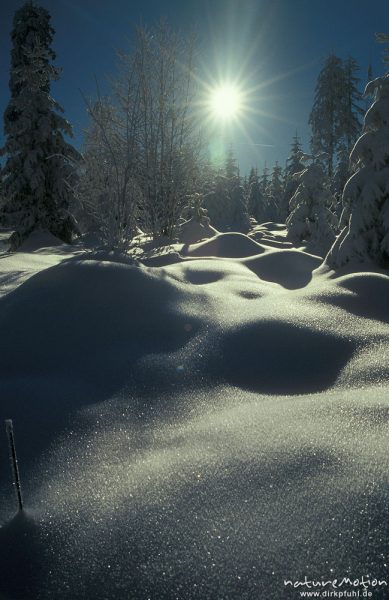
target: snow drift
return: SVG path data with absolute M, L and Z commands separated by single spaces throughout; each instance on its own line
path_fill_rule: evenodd
M 0 441 L 3 459 L 0 478 L 0 528 L 1 592 L 8 598 L 51 599 L 189 599 L 295 598 L 296 592 L 285 589 L 284 579 L 327 578 L 368 574 L 387 580 L 388 488 L 387 424 L 388 420 L 389 276 L 362 272 L 335 278 L 316 270 L 320 259 L 302 252 L 265 247 L 240 234 L 222 234 L 189 248 L 175 263 L 169 253 L 155 266 L 135 265 L 111 255 L 88 253 L 72 257 L 53 255 L 51 267 L 42 269 L 0 299 L 1 379 L 1 417 L 13 418 L 27 515 L 13 518 L 15 504 L 7 471 L 6 440 Z M 36 252 L 24 259 L 36 261 Z M 20 562 L 22 578 L 16 576 Z

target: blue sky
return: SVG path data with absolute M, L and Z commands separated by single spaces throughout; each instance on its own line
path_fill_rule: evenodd
M 82 144 L 82 131 L 87 122 L 84 103 L 80 90 L 87 95 L 93 94 L 95 76 L 104 84 L 106 76 L 114 73 L 116 61 L 115 49 L 125 49 L 137 24 L 150 25 L 164 15 L 172 27 L 181 29 L 184 34 L 195 27 L 201 39 L 202 68 L 209 84 L 221 72 L 232 79 L 240 78 L 248 88 L 260 86 L 251 107 L 257 111 L 250 116 L 250 124 L 243 120 L 244 127 L 235 124 L 215 133 L 226 147 L 231 142 L 243 172 L 256 164 L 261 170 L 266 160 L 269 167 L 278 159 L 282 165 L 287 157 L 292 138 L 297 128 L 307 151 L 309 142 L 308 119 L 312 104 L 316 79 L 324 59 L 331 51 L 342 57 L 353 56 L 361 66 L 360 76 L 365 84 L 369 60 L 372 64 L 374 77 L 383 73 L 382 47 L 374 42 L 374 32 L 389 31 L 389 6 L 387 1 L 335 0 L 182 0 L 160 1 L 150 0 L 43 0 L 39 3 L 49 10 L 56 33 L 53 46 L 57 54 L 56 64 L 63 69 L 61 80 L 53 85 L 53 96 L 65 107 L 65 114 L 74 127 L 76 145 Z M 2 0 L 0 12 L 0 112 L 3 113 L 9 97 L 8 82 L 11 31 L 13 14 L 24 2 L 17 0 Z

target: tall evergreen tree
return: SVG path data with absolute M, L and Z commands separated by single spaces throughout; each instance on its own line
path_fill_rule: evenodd
M 362 95 L 359 89 L 359 84 L 360 80 L 357 76 L 359 69 L 357 62 L 350 56 L 344 63 L 344 72 L 343 87 L 340 110 L 339 123 L 340 133 L 342 137 L 342 141 L 349 155 L 352 148 L 360 134 L 362 129 L 363 117 L 365 112 L 361 106 L 362 102 Z
M 228 151 L 223 171 L 216 178 L 214 188 L 211 192 L 206 195 L 204 199 L 204 207 L 208 212 L 212 225 L 221 230 L 236 230 L 244 232 L 248 230 L 250 225 L 245 196 L 239 173 L 239 167 L 231 147 Z
M 278 204 L 283 194 L 283 171 L 282 167 L 278 164 L 277 160 L 272 171 L 270 184 L 269 188 L 270 190 L 270 195 L 272 195 Z
M 302 171 L 306 167 L 302 161 L 302 147 L 297 130 L 291 145 L 291 150 L 286 162 L 285 175 L 285 179 L 292 178 L 294 174 Z
M 351 169 L 349 157 L 349 152 L 345 144 L 341 143 L 339 146 L 337 154 L 337 162 L 332 181 L 332 189 L 335 200 L 335 210 L 339 220 L 343 209 L 343 193 L 344 187 L 351 174 Z
M 273 220 L 281 221 L 281 210 L 282 200 L 284 191 L 283 172 L 283 168 L 278 164 L 277 160 L 273 168 L 269 188 L 269 200 L 271 205 L 273 205 L 275 213 Z
M 240 179 L 239 171 L 239 167 L 233 150 L 231 146 L 228 148 L 227 155 L 225 161 L 225 165 L 224 172 L 225 170 L 225 175 L 229 180 Z
M 280 209 L 280 217 L 282 222 L 284 223 L 289 214 L 289 204 L 291 199 L 295 193 L 299 184 L 295 174 L 299 173 L 305 169 L 305 166 L 301 159 L 302 157 L 302 149 L 300 139 L 296 131 L 291 147 L 291 151 L 287 160 L 284 175 L 284 192 Z
M 331 267 L 338 268 L 352 262 L 370 262 L 384 268 L 389 268 L 389 118 L 389 71 L 384 76 L 376 78 L 367 85 L 365 94 L 372 96 L 374 100 L 365 117 L 363 133 L 353 148 L 350 159 L 355 166 L 356 171 L 346 184 L 343 195 L 344 207 L 341 222 L 346 224 L 327 256 L 326 261 Z M 380 34 L 377 38 L 380 42 L 389 42 L 389 35 Z M 389 67 L 389 52 L 386 48 L 385 61 Z
M 249 178 L 249 182 L 248 203 L 247 203 L 249 215 L 255 218 L 258 223 L 262 222 L 264 210 L 264 200 L 260 185 L 257 168 L 252 168 L 250 174 Z
M 263 196 L 267 196 L 269 191 L 268 189 L 269 185 L 269 170 L 265 161 L 265 165 L 262 174 L 260 178 L 260 186 L 261 192 Z
M 324 255 L 334 241 L 337 221 L 332 209 L 334 199 L 330 191 L 330 184 L 319 162 L 313 158 L 312 163 L 305 168 L 298 176 L 298 187 L 290 203 L 291 212 L 286 222 L 288 232 L 288 236 L 293 243 L 298 244 L 305 243 L 311 251 Z
M 59 114 L 64 109 L 50 96 L 50 82 L 59 78 L 59 70 L 52 65 L 55 55 L 51 47 L 54 31 L 50 24 L 50 16 L 47 10 L 28 1 L 15 14 L 11 37 L 12 41 L 10 87 L 11 97 L 4 114 L 5 145 L 1 152 L 7 157 L 2 173 L 2 180 L 7 201 L 2 213 L 1 222 L 17 228 L 11 238 L 11 249 L 16 249 L 34 229 L 47 229 L 65 242 L 70 242 L 76 229 L 75 222 L 68 210 L 71 197 L 70 188 L 67 184 L 74 174 L 74 163 L 80 157 L 77 151 L 64 139 L 64 135 L 72 135 L 71 125 Z
M 341 136 L 340 125 L 340 118 L 343 99 L 344 87 L 344 71 L 341 59 L 331 53 L 326 60 L 322 69 L 319 75 L 315 91 L 314 104 L 309 119 L 312 131 L 311 146 L 312 153 L 316 156 L 325 155 L 324 163 L 327 176 L 331 179 L 333 175 L 334 164 L 338 142 Z
M 358 85 L 360 80 L 357 76 L 359 69 L 357 62 L 351 56 L 344 62 L 343 71 L 344 69 L 343 87 L 339 113 L 339 136 L 336 155 L 337 159 L 332 182 L 332 190 L 336 199 L 338 217 L 342 209 L 342 197 L 344 186 L 352 173 L 349 158 L 350 153 L 362 129 L 362 119 L 365 112 L 361 106 L 362 98 Z
M 259 182 L 259 188 L 262 195 L 262 205 L 263 203 L 262 214 L 260 220 L 261 222 L 278 221 L 278 206 L 276 203 L 275 199 L 272 195 L 271 182 L 271 176 L 269 176 L 269 170 L 265 161 L 265 165 L 261 176 Z

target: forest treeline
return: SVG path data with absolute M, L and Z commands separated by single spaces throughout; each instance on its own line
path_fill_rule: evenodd
M 200 95 L 198 69 L 198 46 L 195 36 L 182 36 L 162 20 L 154 27 L 136 29 L 130 50 L 120 53 L 117 73 L 112 79 L 110 93 L 102 95 L 97 82 L 95 98 L 84 98 L 89 121 L 81 153 L 67 141 L 73 130 L 62 115 L 63 109 L 50 95 L 51 82 L 59 77 L 52 45 L 54 33 L 47 10 L 29 1 L 16 12 L 11 37 L 10 99 L 4 114 L 5 145 L 2 149 L 0 223 L 13 229 L 10 250 L 16 250 L 35 229 L 47 229 L 66 243 L 85 232 L 94 233 L 103 245 L 125 251 L 140 232 L 159 242 L 175 240 L 183 220 L 209 218 L 216 230 L 248 233 L 255 225 L 270 221 L 285 223 L 290 241 L 325 256 L 333 268 L 354 260 L 370 260 L 386 268 L 389 264 L 389 151 L 387 117 L 389 113 L 388 74 L 370 81 L 365 90 L 370 102 L 363 97 L 358 65 L 352 57 L 343 60 L 332 53 L 326 59 L 318 76 L 311 113 L 307 116 L 311 129 L 310 147 L 304 150 L 297 132 L 291 132 L 291 150 L 285 165 L 277 164 L 260 172 L 253 166 L 249 175 L 242 177 L 232 147 L 228 151 L 223 164 L 214 164 L 208 156 L 208 134 Z M 388 36 L 380 33 L 378 42 L 388 43 Z

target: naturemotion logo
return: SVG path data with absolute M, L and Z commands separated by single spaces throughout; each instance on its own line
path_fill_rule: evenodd
M 363 575 L 363 576 L 355 578 L 347 577 L 335 578 L 327 580 L 323 579 L 309 579 L 306 575 L 303 580 L 284 580 L 284 584 L 285 588 L 292 588 L 299 592 L 299 597 L 304 598 L 325 598 L 329 599 L 364 598 L 373 598 L 373 590 L 385 588 L 389 585 L 386 580 Z

